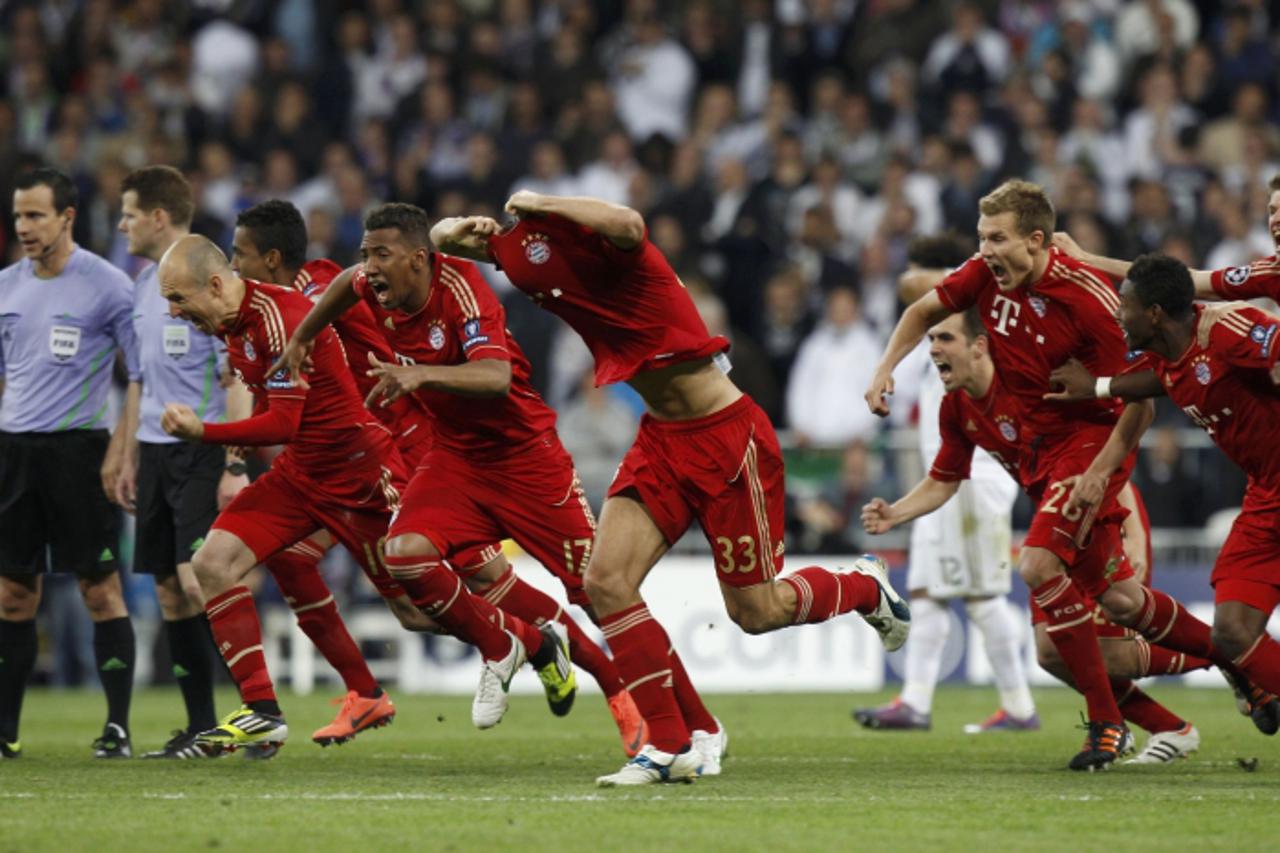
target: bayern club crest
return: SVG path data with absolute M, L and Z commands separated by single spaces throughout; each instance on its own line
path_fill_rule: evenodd
M 1212 378 L 1211 369 L 1207 361 L 1196 361 L 1194 368 L 1194 375 L 1198 382 L 1203 385 L 1208 385 Z
M 1027 300 L 1030 306 L 1037 316 L 1042 318 L 1045 316 L 1047 309 L 1046 301 L 1040 296 L 1032 296 Z
M 244 344 L 244 352 L 246 359 L 252 361 L 256 360 L 256 352 L 253 346 L 251 339 L 245 337 Z
M 446 340 L 443 325 L 438 322 L 431 323 L 428 335 L 428 341 L 431 347 L 435 350 L 440 350 L 444 347 Z
M 1228 285 L 1237 286 L 1244 284 L 1250 276 L 1250 267 L 1246 266 L 1237 266 L 1226 271 L 1224 278 Z
M 1003 438 L 1010 443 L 1016 442 L 1018 436 L 1017 431 L 1013 424 L 1006 420 L 999 423 L 999 430 Z
M 543 239 L 535 239 L 525 244 L 525 252 L 527 260 L 532 264 L 539 265 L 546 263 L 551 258 L 551 251 L 549 246 Z

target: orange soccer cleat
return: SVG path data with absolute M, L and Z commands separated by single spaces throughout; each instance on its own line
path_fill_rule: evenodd
M 341 709 L 333 722 L 313 733 L 312 740 L 322 746 L 344 743 L 354 738 L 356 734 L 366 729 L 384 726 L 391 723 L 395 715 L 395 708 L 386 692 L 380 692 L 378 696 L 370 698 L 360 697 L 354 690 L 348 692 L 342 700 L 334 700 L 333 705 L 341 701 Z
M 618 728 L 625 754 L 630 758 L 634 758 L 648 741 L 649 737 L 648 727 L 628 691 L 622 690 L 607 701 Z

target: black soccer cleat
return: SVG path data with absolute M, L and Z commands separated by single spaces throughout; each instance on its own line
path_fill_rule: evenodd
M 1132 751 L 1132 736 L 1123 724 L 1115 723 L 1089 721 L 1083 727 L 1087 733 L 1082 750 L 1069 762 L 1069 768 L 1078 771 L 1106 770 L 1120 756 Z
M 22 748 L 19 741 L 7 742 L 0 739 L 0 758 L 5 759 L 15 759 L 20 757 L 22 753 Z
M 128 758 L 132 755 L 129 736 L 127 732 L 119 725 L 115 723 L 107 723 L 101 735 L 93 743 L 94 757 L 104 759 Z
M 144 753 L 141 757 L 145 759 L 166 759 L 177 760 L 198 759 L 210 756 L 195 743 L 196 732 L 184 730 L 174 730 L 171 737 L 161 749 Z
M 1249 716 L 1255 726 L 1262 734 L 1270 736 L 1280 731 L 1280 700 L 1274 695 L 1253 684 L 1241 672 L 1219 669 L 1234 692 L 1238 711 L 1243 715 Z

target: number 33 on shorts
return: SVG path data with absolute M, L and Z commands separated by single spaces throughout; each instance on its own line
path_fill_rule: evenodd
M 717 570 L 729 576 L 736 571 L 744 574 L 754 571 L 758 565 L 757 544 L 753 537 L 744 535 L 739 537 L 735 540 L 729 537 L 721 536 L 716 537 L 715 542 L 718 555 L 717 560 Z

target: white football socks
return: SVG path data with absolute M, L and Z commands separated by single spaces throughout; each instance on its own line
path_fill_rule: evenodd
M 938 679 L 944 652 L 951 628 L 951 618 L 948 607 L 943 603 L 927 598 L 910 598 L 909 603 L 911 610 L 911 631 L 906 644 L 904 682 L 901 697 L 902 701 L 916 711 L 926 714 L 930 713 L 934 691 Z
M 970 620 L 976 625 L 983 635 L 986 651 L 1004 710 L 1016 719 L 1026 719 L 1035 713 L 1035 705 L 1030 693 L 1021 653 L 1019 627 L 1004 595 L 987 599 L 966 602 L 966 611 Z M 914 620 L 915 604 L 913 600 L 912 611 Z

